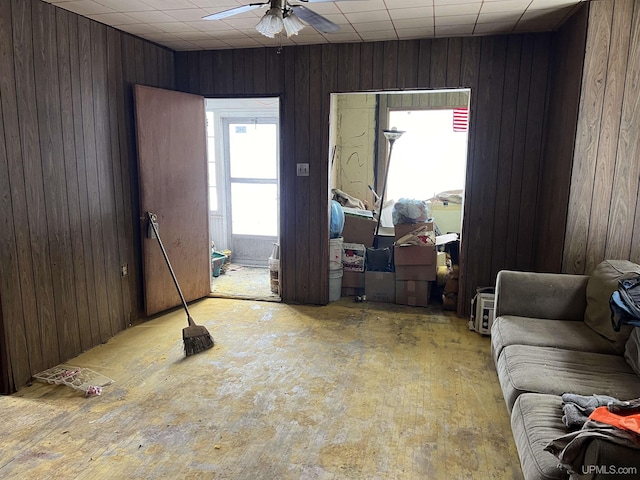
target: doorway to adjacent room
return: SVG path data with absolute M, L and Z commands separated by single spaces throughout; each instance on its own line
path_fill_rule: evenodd
M 278 281 L 279 262 L 277 256 L 279 241 L 279 174 L 280 150 L 279 99 L 274 98 L 206 99 L 207 135 L 207 151 L 209 186 L 209 219 L 212 256 L 211 293 L 215 296 L 275 300 L 279 300 Z

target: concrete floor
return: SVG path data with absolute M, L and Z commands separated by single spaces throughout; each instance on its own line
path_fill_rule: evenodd
M 59 479 L 94 478 L 253 479 L 522 479 L 505 406 L 490 358 L 489 339 L 467 330 L 467 320 L 435 310 L 342 300 L 325 307 L 290 306 L 279 303 L 207 298 L 191 306 L 192 317 L 215 337 L 215 348 L 187 358 L 183 357 L 181 331 L 187 322 L 180 309 L 126 330 L 106 343 L 66 363 L 92 369 L 115 380 L 100 396 L 88 398 L 68 387 L 36 383 L 9 397 L 0 397 L 0 418 L 3 446 L 0 452 L 0 478 Z
M 274 301 L 281 301 L 279 296 L 271 291 L 270 269 L 266 267 L 253 267 L 230 264 L 225 266 L 223 272 L 217 277 L 212 277 L 211 282 L 211 296 L 215 297 L 244 299 Z

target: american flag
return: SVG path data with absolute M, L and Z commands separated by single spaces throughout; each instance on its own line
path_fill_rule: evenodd
M 468 114 L 469 116 L 468 108 L 454 108 L 453 111 L 453 132 L 468 132 Z

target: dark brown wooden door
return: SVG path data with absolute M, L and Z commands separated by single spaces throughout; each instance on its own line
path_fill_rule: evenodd
M 146 217 L 146 211 L 157 214 L 160 235 L 186 300 L 190 301 L 206 296 L 210 291 L 210 281 L 206 154 L 205 106 L 203 97 L 195 95 L 136 85 L 135 90 L 136 128 L 137 137 L 141 216 Z M 151 315 L 176 306 L 181 303 L 157 240 L 147 237 L 147 224 L 145 219 L 142 230 L 143 278 L 146 314 Z

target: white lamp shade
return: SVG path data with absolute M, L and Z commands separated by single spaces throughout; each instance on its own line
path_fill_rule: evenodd
M 282 13 L 279 8 L 270 8 L 256 26 L 256 30 L 262 34 L 270 38 L 274 38 L 276 34 L 280 33 L 282 30 L 284 25 L 283 22 Z

